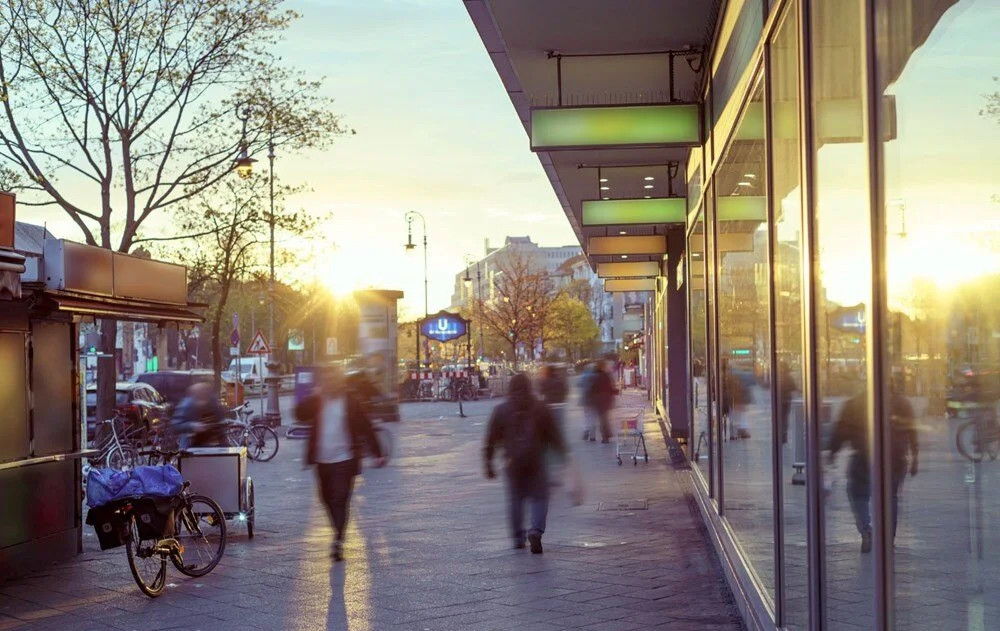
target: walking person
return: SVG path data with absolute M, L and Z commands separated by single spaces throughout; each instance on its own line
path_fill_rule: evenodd
M 493 480 L 496 476 L 492 461 L 497 447 L 502 447 L 510 526 L 515 548 L 524 549 L 526 538 L 534 555 L 543 553 L 541 539 L 545 531 L 549 497 L 549 488 L 545 452 L 550 449 L 560 454 L 566 454 L 565 444 L 550 411 L 534 397 L 528 377 L 520 372 L 511 379 L 508 399 L 494 408 L 488 426 L 483 449 L 486 478 Z M 529 504 L 530 518 L 528 531 L 524 527 L 524 504 Z
M 311 426 L 305 460 L 307 466 L 315 464 L 321 497 L 335 531 L 331 555 L 338 562 L 343 559 L 343 545 L 349 514 L 349 506 L 355 478 L 360 472 L 360 464 L 366 450 L 375 457 L 375 467 L 382 467 L 385 462 L 362 398 L 363 394 L 346 386 L 339 370 L 330 370 L 324 377 L 321 390 L 304 399 L 295 409 L 295 416 L 301 422 Z
M 208 447 L 227 446 L 224 418 L 227 411 L 221 404 L 210 383 L 197 383 L 190 386 L 185 397 L 177 406 L 171 419 L 170 429 L 178 439 L 178 445 L 181 450 L 190 447 Z
M 846 489 L 850 505 L 861 539 L 861 553 L 871 552 L 872 521 L 870 504 L 872 489 L 869 464 L 870 458 L 870 448 L 868 436 L 869 417 L 867 413 L 867 395 L 863 392 L 845 402 L 831 434 L 829 448 L 829 465 L 833 465 L 836 455 L 845 444 L 850 444 L 853 450 L 848 464 Z M 918 468 L 918 442 L 913 410 L 908 400 L 894 389 L 890 394 L 890 453 L 892 482 L 890 504 L 893 542 L 897 530 L 899 497 L 906 475 L 916 476 Z
M 619 392 L 615 385 L 608 368 L 607 363 L 602 360 L 596 363 L 593 376 L 588 390 L 588 402 L 594 411 L 600 425 L 601 443 L 609 443 L 611 434 L 610 412 L 614 405 L 614 398 Z M 590 440 L 594 440 L 593 434 Z
M 590 393 L 596 372 L 596 363 L 590 363 L 585 366 L 579 379 L 580 397 L 583 410 L 584 428 L 582 439 L 585 441 L 595 441 L 597 433 L 597 423 L 598 415 L 591 402 L 590 397 Z

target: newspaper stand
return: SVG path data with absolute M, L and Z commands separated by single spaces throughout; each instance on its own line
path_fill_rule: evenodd
M 247 462 L 246 447 L 193 447 L 186 450 L 179 458 L 178 468 L 185 480 L 189 481 L 192 492 L 208 496 L 214 499 L 222 509 L 227 519 L 234 520 L 246 525 L 248 538 L 252 539 L 254 535 L 255 516 L 254 488 L 252 479 L 247 473 Z
M 649 461 L 644 435 L 643 424 L 643 410 L 629 410 L 625 415 L 619 427 L 616 445 L 616 459 L 619 466 L 623 465 L 623 455 L 631 451 L 631 458 L 635 467 L 640 457 L 640 449 L 645 462 Z

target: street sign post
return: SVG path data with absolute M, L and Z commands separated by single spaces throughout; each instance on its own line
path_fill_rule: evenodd
M 260 389 L 261 396 L 260 403 L 261 408 L 260 412 L 262 419 L 264 416 L 263 386 L 264 382 L 263 359 L 265 355 L 269 355 L 271 351 L 270 347 L 261 330 L 258 329 L 255 334 L 247 350 L 247 355 L 257 355 L 258 361 L 258 385 Z

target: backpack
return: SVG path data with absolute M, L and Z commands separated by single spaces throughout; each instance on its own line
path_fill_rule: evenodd
M 511 421 L 506 428 L 504 446 L 510 469 L 516 473 L 525 474 L 534 472 L 539 465 L 541 452 L 538 440 L 536 436 L 536 411 L 533 407 L 512 410 Z

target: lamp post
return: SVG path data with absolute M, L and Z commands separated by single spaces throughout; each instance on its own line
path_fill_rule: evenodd
M 428 260 L 426 220 L 422 214 L 416 211 L 408 211 L 405 215 L 408 233 L 405 248 L 408 252 L 414 250 L 416 246 L 413 241 L 413 233 L 412 224 L 417 219 L 421 220 L 423 235 L 424 265 L 424 286 L 425 308 L 425 318 L 429 315 L 428 296 Z M 419 341 L 420 333 L 418 324 L 416 333 L 417 343 L 417 351 L 418 373 L 420 368 L 419 364 L 420 354 Z M 429 352 L 426 353 L 425 362 L 429 364 L 430 359 Z
M 268 216 L 269 236 L 269 327 L 268 338 L 270 344 L 275 345 L 274 328 L 275 261 L 275 209 L 274 172 L 275 148 L 273 123 L 271 111 L 266 111 L 269 133 L 267 158 L 269 163 L 269 212 Z M 244 179 L 251 178 L 253 171 L 253 165 L 258 161 L 249 155 L 249 148 L 246 138 L 247 124 L 255 112 L 249 103 L 242 103 L 236 107 L 236 115 L 242 124 L 242 137 L 240 153 L 235 163 L 235 169 L 238 175 Z
M 478 314 L 482 308 L 482 290 L 481 261 L 470 255 L 466 254 L 465 261 L 467 266 L 466 273 L 464 280 L 467 288 L 471 284 L 472 280 L 471 275 L 471 262 L 474 261 L 476 268 L 476 309 Z M 480 320 L 479 327 L 479 357 L 484 356 L 485 351 L 483 326 Z

